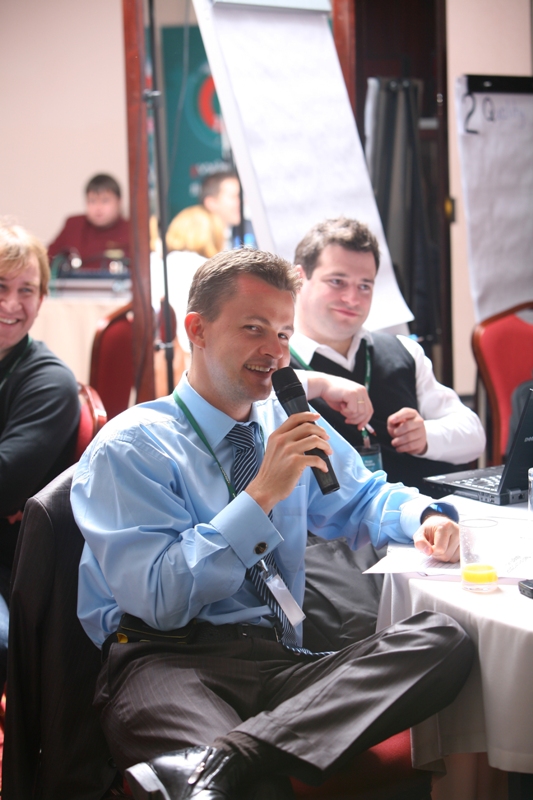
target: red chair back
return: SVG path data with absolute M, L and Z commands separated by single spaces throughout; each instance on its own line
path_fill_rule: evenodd
M 90 384 L 99 393 L 109 420 L 128 407 L 132 388 L 135 382 L 133 355 L 133 317 L 132 304 L 128 303 L 102 320 L 98 324 L 93 343 L 91 359 Z
M 489 461 L 493 464 L 501 464 L 509 433 L 509 422 L 511 414 L 511 396 L 517 385 L 532 378 L 533 362 L 533 326 L 518 317 L 517 312 L 533 308 L 533 301 L 528 301 L 484 320 L 475 327 L 472 337 L 472 347 L 482 381 L 487 391 L 492 417 L 492 450 Z
M 107 415 L 101 399 L 94 388 L 88 385 L 78 383 L 78 393 L 81 404 L 80 422 L 79 424 L 74 459 L 75 463 L 79 460 L 82 454 L 94 437 L 107 421 Z

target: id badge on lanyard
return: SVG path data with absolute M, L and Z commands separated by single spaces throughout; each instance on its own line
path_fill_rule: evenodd
M 378 444 L 355 448 L 359 454 L 362 460 L 364 465 L 369 471 L 374 472 L 383 469 L 381 449 L 379 444 Z
M 262 559 L 258 564 L 261 571 L 261 576 L 270 591 L 285 614 L 292 626 L 295 627 L 299 624 L 307 617 L 290 592 L 280 575 L 271 567 L 269 567 Z

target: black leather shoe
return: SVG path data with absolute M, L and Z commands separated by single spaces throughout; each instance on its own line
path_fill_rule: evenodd
M 125 775 L 135 800 L 193 800 L 234 800 L 238 795 L 237 787 L 245 772 L 243 761 L 239 753 L 231 753 L 211 747 L 195 747 L 164 754 L 146 762 L 142 762 L 126 770 Z

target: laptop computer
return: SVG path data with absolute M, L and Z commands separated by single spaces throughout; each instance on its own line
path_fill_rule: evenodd
M 533 466 L 533 390 L 530 390 L 527 402 L 523 410 L 506 464 L 478 469 L 427 477 L 423 479 L 432 487 L 438 488 L 441 497 L 443 489 L 462 496 L 497 505 L 506 505 L 527 501 L 528 479 L 528 469 Z

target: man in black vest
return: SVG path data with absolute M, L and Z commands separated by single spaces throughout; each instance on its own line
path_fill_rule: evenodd
M 332 410 L 321 400 L 313 401 L 315 407 L 355 448 L 364 445 L 362 429 L 368 422 L 377 435 L 371 437 L 370 444 L 380 443 L 383 465 L 390 482 L 400 481 L 424 491 L 423 476 L 458 470 L 480 455 L 485 445 L 485 435 L 478 417 L 462 403 L 456 393 L 436 380 L 431 363 L 420 346 L 410 338 L 366 331 L 363 327 L 370 311 L 374 284 L 379 263 L 378 242 L 366 226 L 354 220 L 340 218 L 316 224 L 307 234 L 296 248 L 295 261 L 303 279 L 303 285 L 298 297 L 296 319 L 296 333 L 291 340 L 293 366 L 305 367 L 350 379 L 360 385 L 360 414 L 355 424 L 347 424 L 340 413 Z
M 311 404 L 352 445 L 359 448 L 364 444 L 363 434 L 372 428 L 376 435 L 365 436 L 366 443 L 380 444 L 383 467 L 390 481 L 417 487 L 423 491 L 423 476 L 452 471 L 477 457 L 485 446 L 485 435 L 478 417 L 461 403 L 456 393 L 436 380 L 431 363 L 417 343 L 407 337 L 366 331 L 363 326 L 369 314 L 380 254 L 377 241 L 366 226 L 350 219 L 340 218 L 319 223 L 308 232 L 297 247 L 294 261 L 303 280 L 296 307 L 296 332 L 291 339 L 292 366 L 328 373 L 354 382 L 358 392 L 357 413 L 347 423 L 340 411 L 331 409 L 322 399 L 312 400 Z M 361 574 L 380 557 L 371 544 L 354 553 L 342 541 L 326 542 L 309 535 L 306 555 L 306 577 L 304 639 L 309 647 L 340 649 L 373 633 L 375 629 L 382 584 L 381 576 Z

